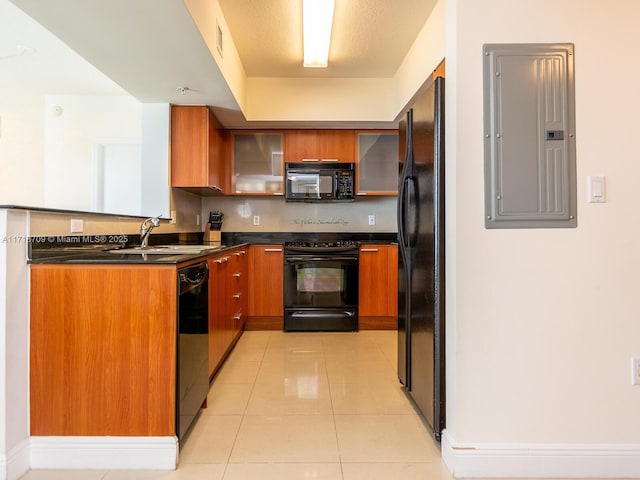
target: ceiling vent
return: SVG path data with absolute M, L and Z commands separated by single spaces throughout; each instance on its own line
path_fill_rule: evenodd
M 223 34 L 218 21 L 216 19 L 216 47 L 222 59 L 223 56 Z

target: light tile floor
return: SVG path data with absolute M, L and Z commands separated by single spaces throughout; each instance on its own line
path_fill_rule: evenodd
M 446 480 L 452 478 L 442 463 L 438 445 L 429 434 L 400 388 L 396 375 L 396 333 L 391 331 L 364 331 L 357 333 L 293 333 L 253 331 L 245 332 L 212 385 L 208 398 L 208 405 L 184 442 L 180 454 L 180 464 L 176 472 L 142 471 L 58 471 L 34 470 L 23 476 L 23 480 L 201 480 L 283 480 L 294 479 L 339 480 L 415 479 Z

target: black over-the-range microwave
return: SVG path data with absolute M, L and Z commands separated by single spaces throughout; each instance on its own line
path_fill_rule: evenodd
M 318 162 L 300 163 L 286 162 L 285 167 L 285 197 L 287 201 L 328 202 L 353 201 L 355 197 L 355 171 L 353 163 L 341 163 L 337 162 L 327 163 Z

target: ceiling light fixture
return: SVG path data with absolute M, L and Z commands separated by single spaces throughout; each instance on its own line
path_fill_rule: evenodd
M 303 67 L 327 67 L 335 0 L 303 0 L 303 24 L 304 46 L 304 56 Z

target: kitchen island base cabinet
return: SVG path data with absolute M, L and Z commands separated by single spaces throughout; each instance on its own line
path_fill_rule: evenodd
M 252 245 L 249 251 L 249 293 L 248 316 L 245 330 L 284 330 L 283 284 L 284 254 L 283 245 L 275 245 Z
M 397 245 L 367 244 L 360 247 L 359 266 L 359 326 L 360 330 L 375 329 L 382 330 L 386 329 L 393 330 L 397 329 L 398 273 L 398 252 Z
M 30 412 L 32 436 L 174 436 L 176 408 L 176 334 L 177 279 L 175 266 L 31 265 L 30 342 Z

